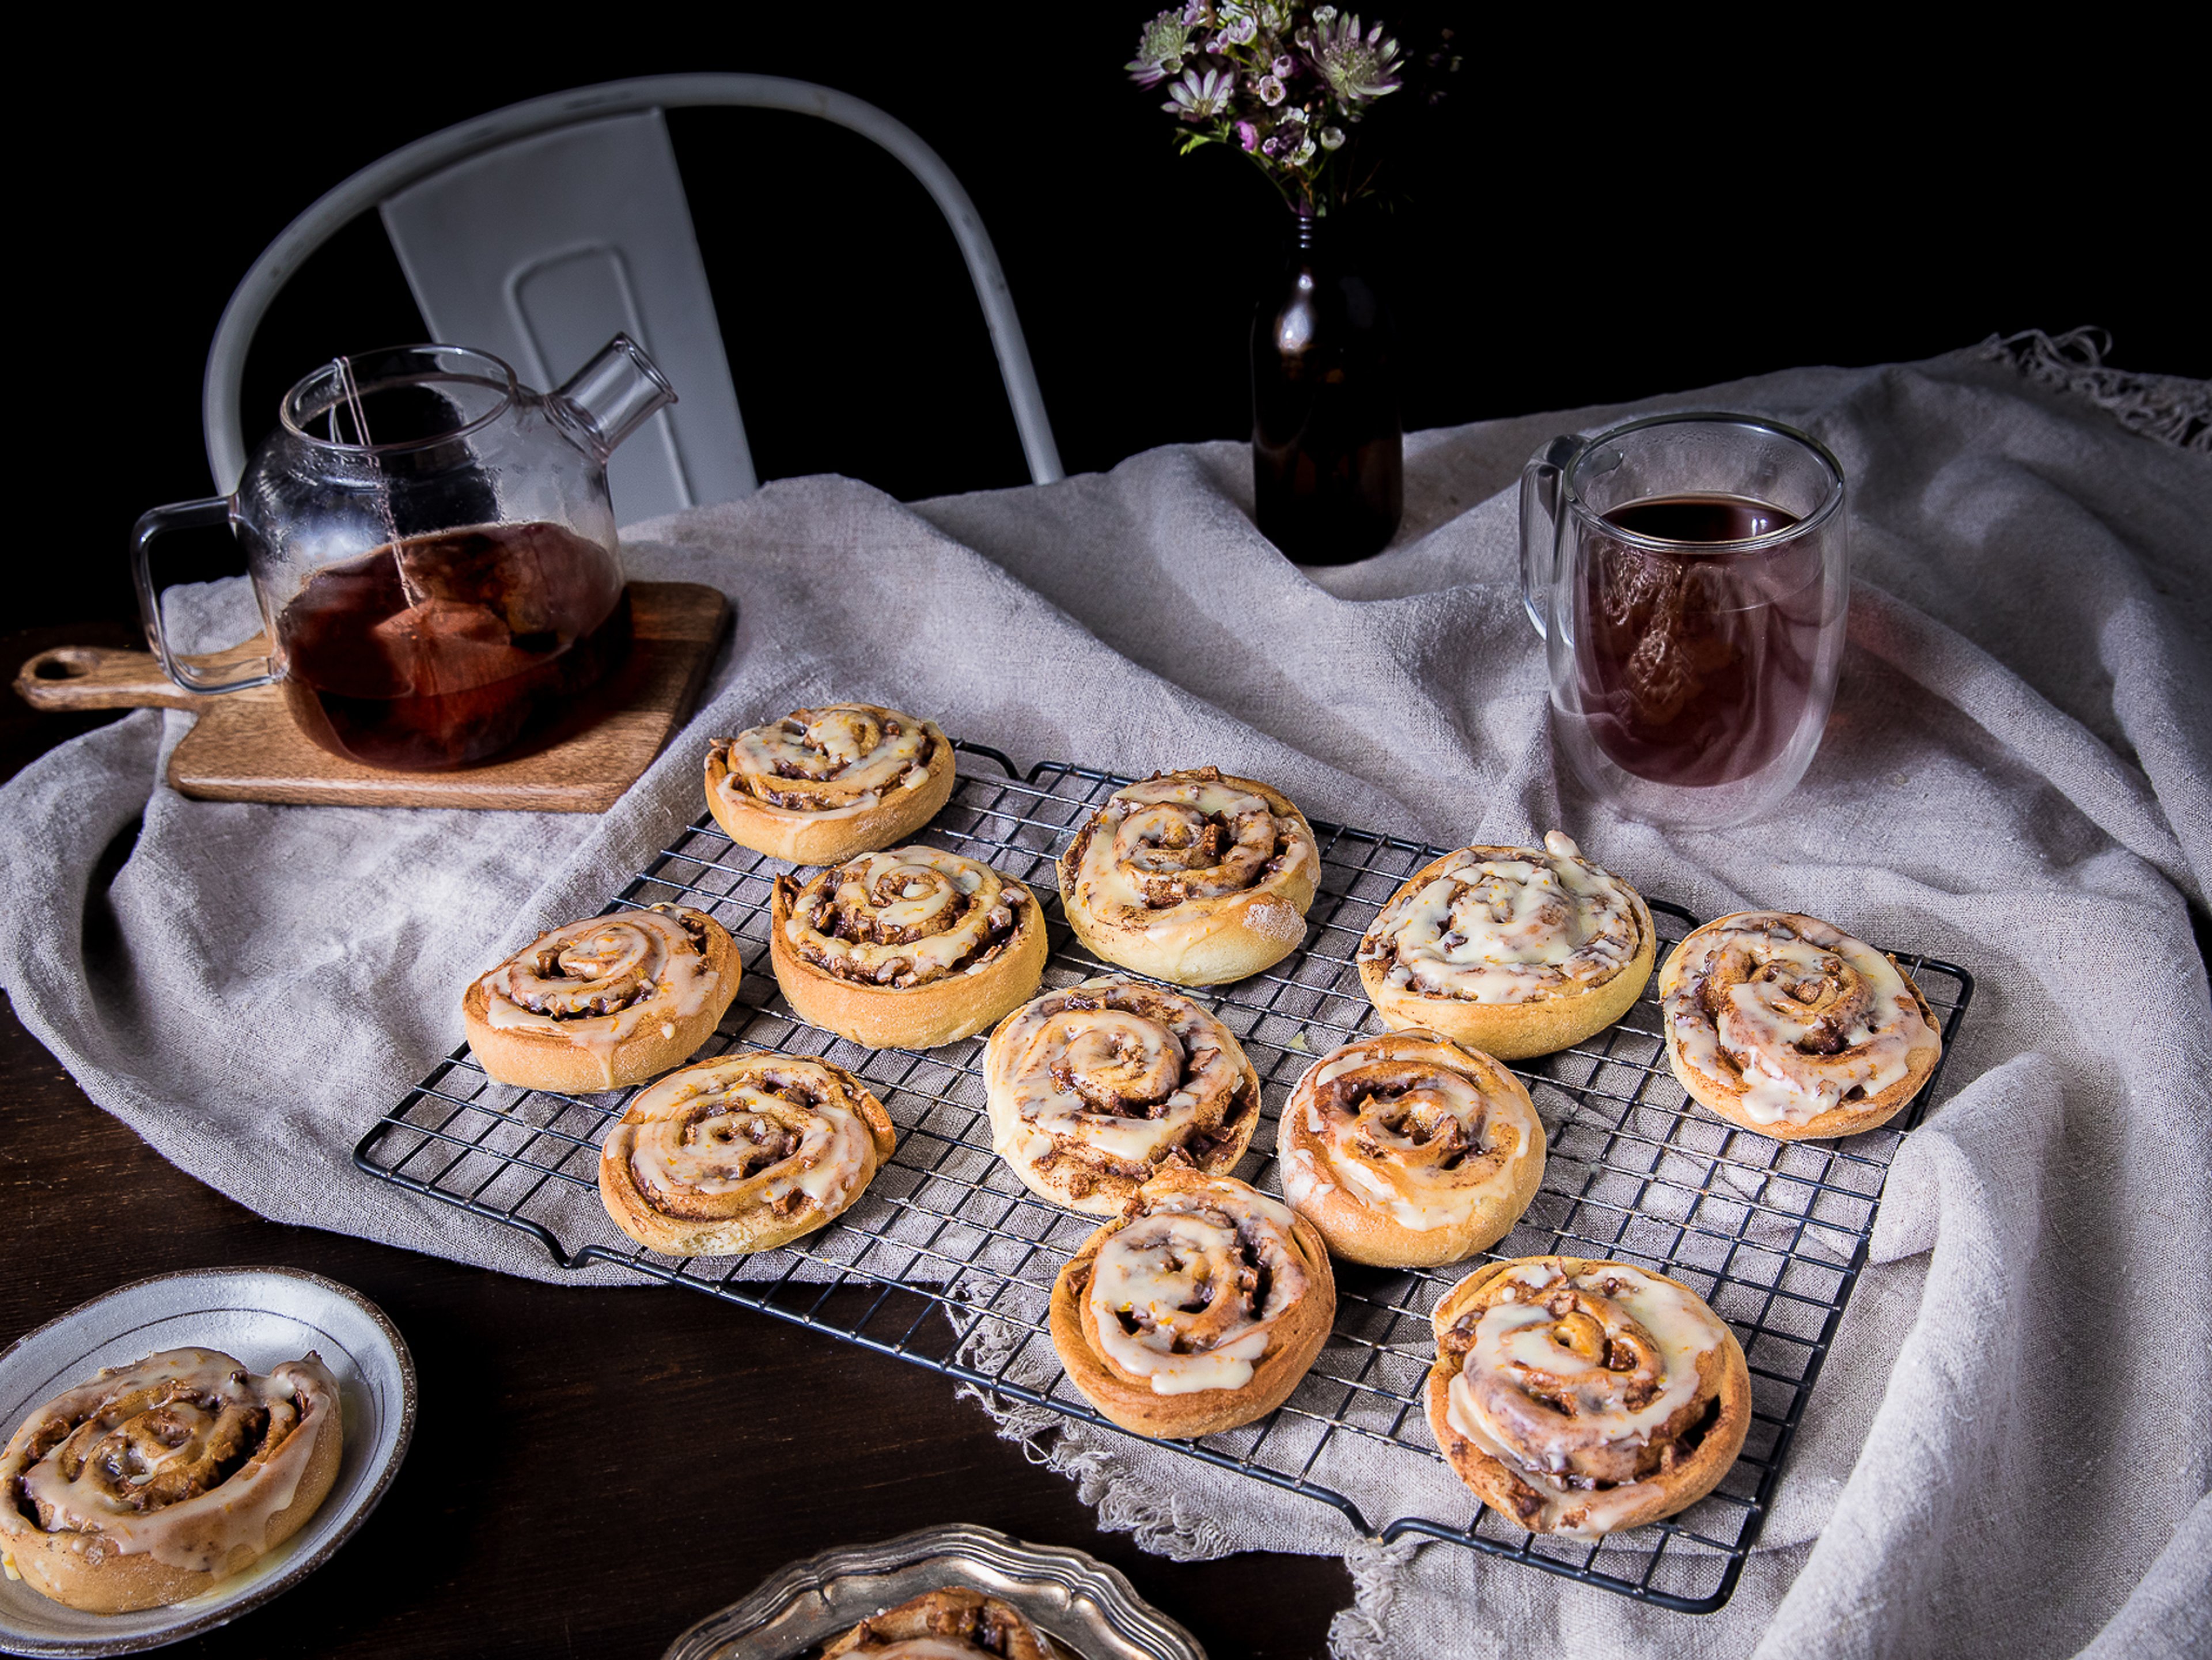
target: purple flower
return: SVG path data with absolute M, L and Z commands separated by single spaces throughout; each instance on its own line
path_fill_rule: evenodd
M 1259 146 L 1259 136 L 1257 128 L 1249 121 L 1237 122 L 1235 130 L 1241 148 L 1247 153 L 1254 152 Z
M 1313 13 L 1318 27 L 1310 49 L 1316 71 L 1347 109 L 1383 95 L 1401 87 L 1398 42 L 1384 38 L 1380 23 L 1364 33 L 1358 15 L 1339 16 L 1332 7 L 1319 7 Z
M 1181 119 L 1197 123 L 1224 114 L 1237 82 L 1234 73 L 1209 69 L 1201 75 L 1197 70 L 1186 70 L 1182 81 L 1170 85 L 1170 101 L 1161 107 Z
M 1249 45 L 1256 36 L 1258 31 L 1256 21 L 1248 14 L 1241 14 L 1228 21 L 1222 32 L 1224 36 L 1231 45 Z
M 1188 50 L 1189 32 L 1186 22 L 1171 11 L 1164 11 L 1146 24 L 1141 32 L 1137 55 L 1125 68 L 1140 85 L 1152 86 L 1182 70 L 1182 54 Z
M 1262 102 L 1271 107 L 1282 102 L 1286 94 L 1286 88 L 1279 77 L 1271 74 L 1261 78 L 1256 84 L 1256 90 Z
M 1281 55 L 1273 59 L 1270 67 L 1273 74 L 1279 77 L 1288 77 L 1295 68 L 1294 60 L 1289 55 Z

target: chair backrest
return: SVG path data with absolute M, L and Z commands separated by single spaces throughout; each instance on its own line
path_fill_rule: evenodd
M 450 166 L 382 202 L 381 218 L 426 322 L 436 339 L 469 344 L 506 359 L 528 385 L 544 389 L 562 383 L 619 329 L 628 331 L 670 375 L 680 398 L 610 458 L 609 489 L 626 521 L 750 494 L 757 483 L 688 204 L 661 111 L 651 109 L 543 132 Z
M 945 213 L 978 293 L 1033 481 L 1047 483 L 1063 473 L 1006 280 L 974 205 L 943 161 L 904 125 L 862 100 L 812 84 L 761 76 L 694 75 L 648 77 L 576 89 L 505 108 L 420 140 L 361 171 L 314 203 L 270 245 L 232 295 L 210 348 L 202 398 L 207 447 L 216 488 L 233 489 L 246 463 L 239 405 L 246 350 L 270 301 L 312 251 L 361 212 L 378 207 L 427 322 L 439 337 L 495 351 L 540 387 L 556 385 L 618 329 L 629 329 L 670 374 L 682 401 L 617 454 L 609 481 L 624 520 L 746 493 L 756 478 L 692 225 L 660 111 L 671 107 L 739 105 L 815 115 L 869 137 L 907 166 Z

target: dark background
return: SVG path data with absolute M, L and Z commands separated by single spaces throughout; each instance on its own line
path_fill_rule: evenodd
M 943 154 L 975 200 L 1001 255 L 1068 471 L 1102 469 L 1146 447 L 1249 431 L 1246 333 L 1254 293 L 1279 255 L 1282 210 L 1255 167 L 1219 149 L 1180 159 L 1159 100 L 1121 75 L 1146 7 L 1087 3 L 1077 8 L 723 7 L 452 20 L 343 28 L 316 15 L 77 37 L 29 125 L 37 164 L 22 168 L 21 270 L 40 283 L 30 348 L 29 496 L 67 526 L 20 560 L 1 630 L 131 616 L 125 535 L 145 507 L 209 491 L 198 408 L 204 354 L 231 288 L 286 221 L 355 169 L 423 133 L 544 91 L 633 75 L 713 68 L 787 75 L 835 85 L 888 109 Z M 1867 33 L 1839 13 L 1777 21 L 1562 25 L 1464 6 L 1391 7 L 1401 33 L 1452 26 L 1465 64 L 1438 118 L 1399 161 L 1395 210 L 1370 217 L 1363 238 L 1407 342 L 1408 429 L 1635 398 L 1800 363 L 1910 360 L 2022 328 L 2104 325 L 2124 367 L 2212 374 L 2199 264 L 2179 245 L 2191 217 L 2181 93 L 2137 66 L 2181 55 L 2154 39 Z M 917 184 L 867 141 L 809 118 L 754 112 L 676 112 L 670 119 L 762 476 L 842 471 L 906 498 L 1026 482 L 986 332 L 950 234 Z M 282 389 L 322 360 L 424 332 L 374 214 L 311 261 L 264 323 L 246 379 L 248 439 L 270 425 Z M 166 556 L 170 580 L 241 566 L 220 535 Z

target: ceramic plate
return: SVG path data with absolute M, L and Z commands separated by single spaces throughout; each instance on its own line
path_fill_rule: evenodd
M 329 1496 L 306 1525 L 275 1551 L 210 1593 L 177 1605 L 122 1614 L 85 1614 L 46 1599 L 21 1581 L 0 1578 L 0 1649 L 27 1656 L 99 1657 L 156 1648 L 218 1627 L 290 1587 L 325 1560 L 366 1517 L 382 1496 L 407 1449 L 416 1412 L 416 1378 L 405 1343 L 379 1309 L 347 1286 L 313 1274 L 275 1267 L 193 1270 L 139 1280 L 88 1303 L 20 1339 L 0 1354 L 0 1437 L 9 1436 L 35 1407 L 106 1366 L 131 1365 L 154 1352 L 198 1346 L 231 1354 L 258 1373 L 316 1350 L 339 1383 L 343 1436 L 342 1466 Z
M 975 1589 L 1013 1604 L 1066 1655 L 1085 1660 L 1206 1660 L 1203 1649 L 1186 1630 L 1141 1601 L 1122 1573 L 1079 1550 L 1030 1545 L 975 1524 L 950 1524 L 918 1530 L 878 1544 L 830 1550 L 783 1569 L 744 1599 L 690 1627 L 667 1651 L 663 1660 L 799 1660 L 865 1618 L 935 1590 L 955 1585 Z

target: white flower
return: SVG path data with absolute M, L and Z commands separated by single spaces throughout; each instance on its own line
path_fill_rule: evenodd
M 1257 82 L 1256 89 L 1262 102 L 1271 106 L 1281 102 L 1286 95 L 1286 90 L 1280 78 L 1272 74 L 1262 78 Z
M 1294 61 L 1288 54 L 1275 58 L 1270 66 L 1273 74 L 1279 77 L 1286 77 L 1291 73 L 1294 67 Z
M 1308 112 L 1302 106 L 1292 105 L 1282 110 L 1278 119 L 1280 122 L 1304 124 L 1310 119 Z
M 1312 17 L 1315 25 L 1326 27 L 1338 16 L 1338 9 L 1332 5 L 1322 5 L 1314 8 Z
M 1182 53 L 1188 49 L 1189 28 L 1170 11 L 1163 11 L 1142 29 L 1137 56 L 1124 67 L 1140 85 L 1151 86 L 1182 71 Z
M 1230 20 L 1222 32 L 1224 36 L 1231 44 L 1241 46 L 1249 44 L 1256 36 L 1258 30 L 1256 21 L 1249 15 L 1239 15 Z
M 1182 80 L 1170 86 L 1170 101 L 1163 105 L 1163 109 L 1184 119 L 1195 122 L 1209 119 L 1224 113 L 1235 87 L 1235 73 L 1210 69 L 1202 75 L 1197 70 L 1186 70 Z
M 1395 91 L 1401 84 L 1398 42 L 1384 37 L 1380 23 L 1364 34 L 1357 15 L 1336 21 L 1332 28 L 1321 15 L 1327 9 L 1334 19 L 1334 8 L 1317 8 L 1314 14 L 1316 23 L 1323 25 L 1309 49 L 1317 72 L 1347 108 Z
M 1289 165 L 1294 167 L 1302 167 L 1314 156 L 1316 146 L 1312 138 L 1309 136 L 1287 159 Z
M 1334 125 L 1322 127 L 1319 135 L 1319 141 L 1323 149 L 1333 151 L 1341 147 L 1345 142 L 1346 135 Z

